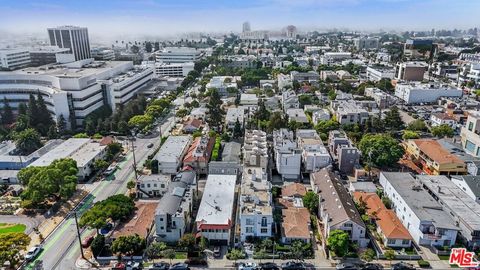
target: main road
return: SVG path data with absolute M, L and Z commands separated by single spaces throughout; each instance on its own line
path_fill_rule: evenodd
M 57 227 L 51 235 L 47 237 L 43 245 L 43 251 L 33 262 L 27 265 L 24 269 L 32 269 L 37 261 L 43 261 L 43 269 L 53 270 L 56 269 L 64 270 L 71 269 L 77 269 L 75 266 L 76 259 L 80 256 L 80 249 L 78 241 L 74 216 L 70 215 L 61 223 Z M 78 205 L 76 210 L 79 217 L 95 203 L 116 194 L 123 194 L 127 191 L 126 184 L 128 181 L 134 178 L 133 163 L 133 154 L 130 150 L 125 159 L 119 163 L 119 169 L 114 173 L 115 179 L 108 178 L 91 184 L 87 184 L 81 187 L 90 191 L 84 200 Z M 139 168 L 143 167 L 143 163 L 147 158 L 159 145 L 161 140 L 159 135 L 152 138 L 141 139 L 137 138 L 134 143 L 136 161 Z M 167 117 L 160 127 L 161 134 L 167 134 L 173 123 L 175 117 Z M 82 239 L 94 232 L 89 229 L 85 229 L 81 231 Z M 154 146 L 150 148 L 146 147 L 152 142 Z

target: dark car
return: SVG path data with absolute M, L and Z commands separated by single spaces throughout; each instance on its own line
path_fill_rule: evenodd
M 384 268 L 380 265 L 378 264 L 368 263 L 364 265 L 361 268 L 361 270 L 380 270 Z
M 336 264 L 336 269 L 339 270 L 356 270 L 360 269 L 354 264 L 350 263 L 341 263 L 337 265 Z
M 263 270 L 277 270 L 281 269 L 277 266 L 277 264 L 270 262 L 266 263 L 263 263 L 259 264 L 260 269 Z
M 183 263 L 177 263 L 173 264 L 170 268 L 170 270 L 190 270 L 190 269 L 187 264 Z
M 153 270 L 168 270 L 170 268 L 170 264 L 166 262 L 160 262 L 158 263 L 153 263 L 153 265 L 148 269 Z
M 396 263 L 392 265 L 392 270 L 415 270 L 416 268 L 412 265 L 407 263 L 401 262 L 400 263 Z
M 305 268 L 305 267 L 302 263 L 291 261 L 284 263 L 281 266 L 282 269 L 285 270 L 304 270 Z
M 81 243 L 83 248 L 88 248 L 94 239 L 94 236 L 90 236 L 86 238 L 81 242 L 83 243 Z

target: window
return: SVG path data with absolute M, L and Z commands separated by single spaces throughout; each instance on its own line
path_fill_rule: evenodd
M 402 241 L 402 245 L 409 245 L 410 244 L 410 240 L 406 239 L 405 239 L 403 240 Z
M 465 147 L 466 150 L 471 153 L 474 153 L 475 149 L 475 144 L 468 140 L 466 140 Z
M 387 244 L 395 244 L 396 242 L 396 240 L 394 239 L 388 239 L 387 242 Z
M 262 217 L 261 225 L 262 227 L 266 227 L 267 225 L 267 218 L 266 217 Z
M 253 233 L 253 227 L 246 227 L 246 233 Z
M 161 221 L 163 221 L 163 218 L 158 219 Z
M 469 122 L 468 125 L 468 130 L 471 131 L 473 130 L 473 127 L 474 123 L 473 122 Z
M 165 184 L 161 184 L 161 188 L 165 188 Z
M 262 234 L 268 233 L 268 229 L 264 228 L 262 228 L 261 231 Z
M 156 182 L 154 185 L 153 183 L 153 187 L 157 187 L 157 186 Z
M 146 186 L 143 184 L 140 185 L 142 189 L 143 188 Z
M 162 230 L 164 230 L 164 227 L 162 226 L 159 228 Z
M 345 223 L 344 226 L 345 227 L 353 227 L 353 224 L 349 223 Z
M 149 184 L 147 184 L 147 188 L 150 188 L 151 185 Z

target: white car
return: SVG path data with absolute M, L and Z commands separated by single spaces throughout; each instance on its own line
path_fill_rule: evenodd
M 38 245 L 36 245 L 29 249 L 28 251 L 25 255 L 25 259 L 26 261 L 30 261 L 34 259 L 40 252 L 42 248 Z
M 247 263 L 242 263 L 238 266 L 238 270 L 256 270 L 257 268 L 257 264 L 254 262 L 245 262 Z

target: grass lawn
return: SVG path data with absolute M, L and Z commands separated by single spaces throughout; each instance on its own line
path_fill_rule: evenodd
M 7 233 L 17 232 L 18 233 L 24 232 L 26 228 L 26 225 L 22 224 L 16 224 L 0 223 L 0 234 Z
M 185 252 L 176 252 L 175 255 L 175 259 L 187 259 L 187 253 Z

